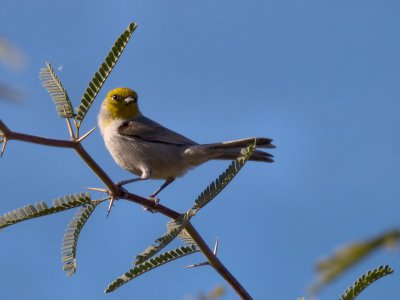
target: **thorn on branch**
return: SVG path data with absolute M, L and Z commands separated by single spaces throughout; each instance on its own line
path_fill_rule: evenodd
M 217 255 L 218 247 L 219 243 L 219 239 L 218 236 L 217 236 L 213 252 L 216 257 Z
M 0 158 L 3 157 L 4 152 L 6 147 L 7 142 L 7 138 L 4 136 L 5 137 L 1 139 L 0 143 L 3 143 L 0 155 Z
M 107 211 L 107 219 L 109 215 L 113 206 L 115 200 L 118 199 L 118 195 L 120 195 L 121 194 L 115 195 L 108 189 L 91 187 L 87 187 L 87 189 L 91 190 L 108 194 L 110 196 L 106 198 L 109 199 L 109 205 Z M 126 190 L 124 188 L 120 187 L 119 186 L 120 192 L 126 192 Z
M 85 189 L 87 189 L 91 190 L 105 193 L 109 193 L 109 190 L 102 188 L 88 187 Z
M 97 127 L 94 127 L 81 137 L 77 140 L 77 142 L 81 142 L 91 134 Z
M 116 197 L 111 197 L 109 201 L 109 206 L 108 206 L 106 218 L 108 218 L 109 215 L 114 204 L 115 198 Z
M 210 265 L 209 261 L 205 261 L 205 262 L 198 263 L 186 266 L 186 268 L 194 268 L 203 266 Z M 218 237 L 217 237 L 214 248 L 213 253 L 216 257 L 217 254 L 219 242 L 217 241 L 219 241 Z
M 75 141 L 73 140 L 75 140 L 75 136 L 70 122 L 69 118 L 66 118 L 66 120 L 68 128 L 69 133 L 71 140 Z M 63 109 L 64 107 L 64 112 L 66 116 L 66 111 L 64 106 Z
M 209 263 L 210 262 L 206 261 L 205 262 L 194 264 L 186 266 L 186 268 L 194 268 L 204 266 L 209 265 Z
M 108 189 L 100 188 L 91 187 L 87 187 L 87 189 L 99 192 L 107 193 L 111 197 L 108 197 L 110 201 L 109 200 L 109 204 L 107 212 L 107 219 L 109 215 L 115 199 L 116 199 L 115 196 L 111 195 L 110 191 Z

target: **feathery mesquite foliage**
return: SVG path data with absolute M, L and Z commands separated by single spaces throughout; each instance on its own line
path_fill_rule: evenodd
M 87 204 L 91 203 L 91 198 L 89 194 L 80 193 L 82 194 L 76 194 L 68 195 L 63 198 L 59 197 L 58 199 L 53 199 L 53 206 L 48 207 L 46 203 L 42 201 L 38 202 L 34 205 L 27 205 L 7 213 L 0 217 L 0 229 L 10 226 L 23 221 L 44 216 L 56 213 L 67 210 Z
M 129 281 L 151 270 L 169 262 L 188 255 L 200 251 L 196 246 L 185 246 L 161 254 L 142 263 L 137 265 L 115 280 L 106 288 L 105 292 L 107 293 L 112 292 Z
M 238 173 L 248 160 L 256 149 L 255 143 L 248 146 L 246 150 L 245 148 L 242 156 L 232 162 L 230 166 L 214 181 L 199 195 L 195 201 L 195 205 L 191 208 L 196 211 L 202 208 L 206 205 L 220 193 L 230 182 Z
M 133 33 L 137 26 L 135 23 L 131 23 L 123 33 L 119 37 L 114 44 L 99 69 L 95 74 L 87 89 L 83 96 L 79 107 L 77 110 L 77 114 L 76 119 L 79 121 L 77 125 L 78 129 L 80 127 L 83 120 L 94 101 L 100 89 L 111 72 L 118 60 L 120 56 L 125 48 Z
M 355 242 L 348 245 L 339 250 L 332 256 L 318 263 L 317 268 L 319 274 L 319 281 L 310 288 L 313 293 L 317 293 L 322 287 L 331 282 L 336 278 L 358 262 L 378 249 L 385 246 L 391 246 L 399 241 L 400 237 L 400 230 L 391 230 L 393 231 L 386 232 L 374 238 L 359 242 Z
M 394 272 L 388 265 L 384 266 L 381 266 L 373 270 L 369 271 L 365 274 L 360 277 L 354 284 L 352 287 L 348 288 L 345 292 L 341 297 L 340 300 L 352 300 L 356 298 L 361 292 L 374 282 L 379 279 L 385 276 Z
M 60 117 L 67 118 L 75 118 L 75 113 L 68 95 L 61 82 L 56 75 L 50 63 L 46 63 L 46 67 L 44 67 L 40 70 L 39 77 L 41 81 L 43 86 L 49 93 L 56 107 L 56 109 Z
M 191 217 L 190 211 L 187 213 L 183 214 L 176 220 L 172 220 L 167 223 L 167 227 L 168 229 L 166 233 L 161 237 L 155 240 L 156 245 L 152 245 L 147 248 L 141 253 L 137 255 L 135 260 L 133 264 L 137 265 L 144 262 L 149 259 L 160 251 L 164 248 L 177 237 L 188 223 Z
M 63 268 L 67 273 L 68 277 L 72 275 L 76 272 L 76 252 L 79 235 L 83 227 L 97 206 L 102 201 L 92 201 L 91 203 L 80 208 L 71 221 L 68 225 L 66 232 L 63 239 L 62 246 L 62 260 L 64 264 Z

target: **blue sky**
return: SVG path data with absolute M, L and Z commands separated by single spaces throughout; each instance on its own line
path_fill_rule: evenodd
M 26 67 L 18 73 L 0 64 L 0 81 L 20 89 L 25 96 L 19 103 L 0 101 L 0 117 L 12 130 L 56 138 L 68 138 L 65 122 L 57 117 L 50 98 L 38 80 L 38 72 L 46 61 L 63 68 L 58 74 L 75 105 L 115 39 L 130 22 L 137 21 L 138 27 L 115 69 L 105 84 L 84 123 L 84 131 L 95 126 L 101 100 L 110 88 L 128 86 L 137 90 L 142 112 L 149 117 L 201 143 L 213 142 L 253 136 L 272 137 L 277 147 L 275 164 L 249 163 L 225 191 L 192 221 L 211 246 L 216 237 L 220 238 L 219 257 L 256 299 L 295 299 L 306 294 L 306 289 L 315 278 L 314 263 L 350 241 L 367 238 L 398 226 L 400 161 L 398 136 L 400 100 L 400 44 L 398 36 L 400 5 L 399 1 L 210 1 L 87 1 L 83 2 L 51 1 L 3 0 L 0 12 L 0 35 L 10 40 L 22 50 L 26 58 Z M 72 211 L 15 225 L 0 232 L 0 292 L 4 299 L 181 299 L 223 284 L 227 289 L 227 299 L 235 299 L 235 294 L 211 268 L 186 269 L 182 266 L 202 261 L 201 255 L 191 256 L 147 274 L 111 294 L 102 293 L 109 282 L 127 270 L 136 253 L 140 252 L 165 231 L 166 217 L 145 212 L 135 205 L 120 200 L 106 220 L 106 205 L 99 207 L 82 232 L 78 247 L 78 271 L 72 278 L 67 278 L 62 270 L 60 250 L 65 227 L 73 215 Z M 102 187 L 101 183 L 72 151 L 38 146 L 11 141 L 0 164 L 1 211 L 6 212 L 27 204 L 85 190 L 89 186 Z M 180 211 L 189 208 L 198 193 L 229 164 L 220 161 L 207 163 L 178 180 L 160 195 L 162 203 Z M 399 267 L 397 252 L 382 251 L 363 262 L 322 292 L 320 299 L 335 299 L 362 273 L 381 264 L 390 264 L 396 271 Z M 131 177 L 111 160 L 97 129 L 83 144 L 115 181 Z M 371 286 L 360 299 L 378 299 L 383 293 L 386 299 L 397 299 L 399 292 L 396 273 Z M 129 185 L 129 191 L 145 196 L 152 192 L 161 182 L 150 181 Z

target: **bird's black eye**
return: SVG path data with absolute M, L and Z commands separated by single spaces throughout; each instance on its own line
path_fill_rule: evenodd
M 122 99 L 123 98 L 119 95 L 113 95 L 112 98 L 113 100 L 117 100 L 117 101 Z

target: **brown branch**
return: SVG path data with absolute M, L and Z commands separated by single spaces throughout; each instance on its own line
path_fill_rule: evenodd
M 99 166 L 87 152 L 80 143 L 76 143 L 76 147 L 74 149 L 78 154 L 87 164 L 92 170 L 100 179 L 107 187 L 110 190 L 111 194 L 116 196 L 120 194 L 120 190 L 114 183 L 104 170 Z
M 36 136 L 20 133 L 14 132 L 9 129 L 0 118 L 0 131 L 2 131 L 4 136 L 7 140 L 17 140 L 43 145 L 56 147 L 67 148 L 74 148 L 76 144 L 72 141 L 55 139 L 52 139 Z
M 107 187 L 111 193 L 117 195 L 119 194 L 119 190 L 110 178 L 105 172 L 92 158 L 86 151 L 79 142 L 75 141 L 63 140 L 47 138 L 25 134 L 12 131 L 6 126 L 2 120 L 0 120 L 0 131 L 2 131 L 4 136 L 6 140 L 17 140 L 32 143 L 48 146 L 66 148 L 71 148 L 75 150 L 78 154 L 87 164 L 99 178 Z
M 242 299 L 253 299 L 236 278 L 233 275 L 224 265 L 209 247 L 195 228 L 190 222 L 185 228 L 188 233 L 191 237 L 196 243 L 198 245 L 202 252 L 209 262 L 212 267 L 226 280 Z M 204 245 L 204 247 L 200 247 L 200 245 Z
M 83 147 L 80 142 L 47 138 L 20 133 L 11 131 L 0 119 L 0 131 L 3 132 L 4 140 L 16 140 L 48 146 L 67 148 L 73 148 L 91 169 L 107 187 L 113 197 L 123 199 L 142 205 L 173 219 L 177 219 L 181 214 L 167 207 L 150 200 L 128 192 L 116 186 L 114 183 L 106 173 L 93 159 L 86 151 Z M 252 298 L 243 287 L 217 257 L 209 247 L 191 223 L 189 223 L 185 228 L 209 262 L 220 275 L 226 280 L 242 299 L 252 299 Z
M 209 262 L 214 268 L 231 286 L 238 294 L 243 299 L 253 299 L 244 288 L 223 264 L 208 246 L 201 236 L 190 222 L 185 228 L 188 233 L 195 242 Z M 150 206 L 148 205 L 149 200 L 134 194 L 125 192 L 119 197 L 148 207 L 158 212 L 175 220 L 178 219 L 181 214 L 171 209 L 160 204 L 157 204 L 152 201 Z

